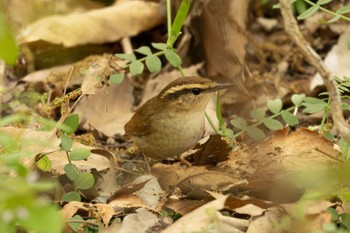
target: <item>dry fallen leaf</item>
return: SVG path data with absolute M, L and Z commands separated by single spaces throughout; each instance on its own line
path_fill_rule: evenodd
M 179 233 L 177 232 L 187 233 L 199 231 L 208 230 L 213 228 L 216 229 L 216 232 L 238 232 L 236 233 L 244 232 L 248 225 L 249 221 L 237 219 L 230 217 L 223 216 L 218 210 L 224 209 L 225 202 L 228 196 L 221 196 L 221 197 L 204 205 L 185 215 L 170 226 L 161 232 L 164 233 Z
M 159 11 L 159 3 L 140 1 L 124 1 L 119 4 L 118 3 L 113 6 L 81 13 L 74 13 L 67 15 L 60 15 L 50 16 L 41 19 L 33 23 L 23 30 L 19 37 L 20 44 L 35 42 L 40 40 L 55 44 L 61 44 L 66 47 L 69 47 L 86 44 L 96 44 L 117 41 L 122 38 L 128 36 L 132 36 L 158 25 L 163 21 Z
M 110 87 L 96 90 L 96 94 L 93 96 L 87 96 L 76 106 L 74 113 L 78 113 L 82 123 L 81 125 L 84 129 L 88 129 L 92 128 L 97 130 L 107 136 L 111 137 L 116 134 L 124 134 L 124 125 L 130 118 L 132 114 L 131 111 L 134 99 L 132 92 L 133 88 L 128 78 L 125 78 L 121 84 L 115 85 L 111 85 Z

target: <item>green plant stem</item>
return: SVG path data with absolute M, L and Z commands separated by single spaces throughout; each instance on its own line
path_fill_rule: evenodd
M 219 134 L 219 132 L 217 128 L 215 126 L 213 122 L 207 112 L 205 112 L 205 116 L 207 120 L 212 128 L 214 130 L 215 134 Z
M 166 52 L 162 51 L 160 51 L 155 53 L 152 55 L 158 56 L 158 57 L 164 54 Z M 144 57 L 140 59 L 137 60 L 141 62 L 142 62 L 146 60 L 147 56 Z M 124 69 L 125 67 L 125 69 L 129 67 L 131 62 L 129 64 L 125 65 Z
M 181 66 L 179 65 L 177 68 L 179 72 L 180 72 L 182 77 L 186 77 L 185 76 L 184 72 Z
M 72 164 L 72 162 L 70 158 L 69 154 L 66 150 L 65 153 L 66 153 L 69 164 Z
M 310 5 L 314 6 L 318 6 L 320 10 L 321 10 L 331 15 L 339 17 L 342 19 L 347 21 L 350 22 L 350 18 L 342 15 L 343 14 L 338 14 L 321 6 L 309 0 L 302 0 L 305 2 L 309 4 Z
M 322 118 L 319 130 L 319 133 L 322 133 L 323 131 L 324 126 L 329 112 L 330 110 L 330 98 L 328 98 L 327 105 L 325 109 L 324 108 L 324 113 Z
M 171 20 L 171 0 L 167 0 L 167 31 L 169 36 L 169 34 L 171 30 L 171 23 L 172 25 Z
M 236 138 L 240 135 L 246 132 L 245 128 L 244 130 L 241 131 L 235 134 L 234 133 L 234 138 Z M 253 127 L 259 126 L 259 125 L 263 124 L 263 121 L 260 121 L 256 122 L 257 123 L 250 125 Z M 269 117 L 268 118 L 268 119 L 272 119 L 280 115 L 281 114 L 280 112 L 278 113 L 273 115 Z M 289 111 L 290 112 L 296 108 L 294 105 L 293 107 L 291 107 L 285 110 L 285 111 Z

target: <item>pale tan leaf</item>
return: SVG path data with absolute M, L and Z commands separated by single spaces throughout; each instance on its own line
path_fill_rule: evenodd
M 54 44 L 61 44 L 66 47 L 69 47 L 86 44 L 96 44 L 116 41 L 127 36 L 132 36 L 158 25 L 162 22 L 162 18 L 159 12 L 158 3 L 141 1 L 125 1 L 113 6 L 82 13 L 77 13 L 66 15 L 60 15 L 50 16 L 41 19 L 28 26 L 20 35 L 19 40 L 21 44 L 33 42 L 41 40 Z

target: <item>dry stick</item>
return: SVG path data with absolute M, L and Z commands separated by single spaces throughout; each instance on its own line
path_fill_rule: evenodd
M 281 15 L 282 13 L 285 28 L 285 32 L 286 31 L 305 57 L 308 62 L 316 68 L 322 78 L 327 89 L 330 97 L 331 113 L 334 123 L 341 137 L 345 139 L 350 143 L 350 127 L 346 123 L 343 115 L 343 111 L 341 105 L 341 98 L 339 92 L 337 88 L 337 83 L 331 77 L 331 73 L 325 65 L 319 55 L 313 50 L 309 44 L 302 35 L 299 29 L 297 22 L 294 17 L 292 13 L 291 7 L 290 0 L 280 0 L 281 8 Z

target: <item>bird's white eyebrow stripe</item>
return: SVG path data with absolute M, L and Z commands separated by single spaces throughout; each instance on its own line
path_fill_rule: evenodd
M 198 88 L 202 89 L 203 87 L 203 85 L 197 84 L 193 83 L 195 84 L 188 84 L 184 85 L 174 86 L 165 91 L 161 96 L 161 98 L 163 98 L 168 95 L 184 90 L 188 90 L 194 88 Z

